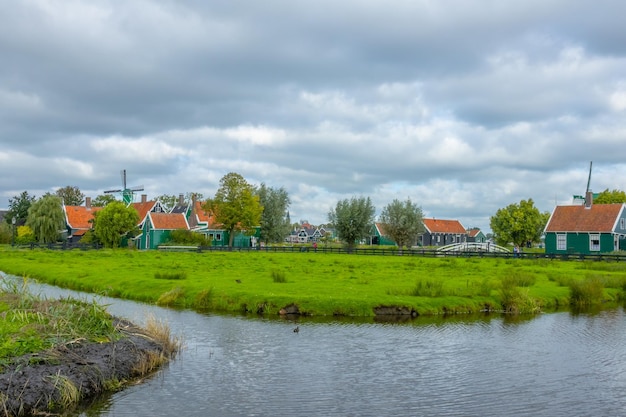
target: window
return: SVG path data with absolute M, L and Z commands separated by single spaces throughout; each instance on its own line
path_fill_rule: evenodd
M 590 234 L 590 251 L 600 251 L 600 235 L 598 234 Z
M 567 246 L 567 238 L 566 240 L 567 235 L 565 234 L 557 234 L 557 250 L 566 250 Z
M 216 233 L 215 238 L 216 241 L 220 241 L 222 240 L 222 236 L 221 233 Z
M 622 218 L 620 220 L 620 229 L 625 229 L 626 223 L 626 219 Z

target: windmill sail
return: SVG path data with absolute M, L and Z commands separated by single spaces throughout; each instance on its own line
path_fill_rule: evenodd
M 125 169 L 121 171 L 121 176 L 123 188 L 119 189 L 115 189 L 104 191 L 105 194 L 112 193 L 121 193 L 123 202 L 128 206 L 133 202 L 134 198 L 134 192 L 139 191 L 144 191 L 143 185 L 131 187 L 127 187 L 126 177 L 126 171 Z

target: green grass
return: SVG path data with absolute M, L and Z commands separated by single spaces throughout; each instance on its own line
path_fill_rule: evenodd
M 28 291 L 26 283 L 13 283 L 9 281 L 2 281 L 0 288 L 0 315 L 3 319 L 0 323 L 0 364 L 5 363 L 11 358 L 47 349 L 57 345 L 80 339 L 97 342 L 114 340 L 118 335 L 113 325 L 112 318 L 106 311 L 105 307 L 93 302 L 89 303 L 75 299 L 50 300 L 33 295 Z
M 571 284 L 592 276 L 602 280 L 603 285 L 599 300 L 596 292 L 591 303 L 623 300 L 626 284 L 626 264 L 548 260 L 456 258 L 430 258 L 394 256 L 369 256 L 317 253 L 211 252 L 199 253 L 115 250 L 86 251 L 0 250 L 0 271 L 72 289 L 169 306 L 221 312 L 259 312 L 275 314 L 284 307 L 295 303 L 304 314 L 325 315 L 372 316 L 375 306 L 407 307 L 421 315 L 477 312 L 485 309 L 523 313 L 549 310 L 581 303 L 572 298 Z

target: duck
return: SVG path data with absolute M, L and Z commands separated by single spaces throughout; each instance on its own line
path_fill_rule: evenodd
M 296 326 L 293 330 L 294 333 L 299 333 L 299 326 Z

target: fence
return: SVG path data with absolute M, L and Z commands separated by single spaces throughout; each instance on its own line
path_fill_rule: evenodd
M 400 250 L 396 248 L 362 247 L 350 249 L 340 247 L 320 246 L 316 248 L 309 246 L 280 246 L 246 247 L 200 246 L 172 246 L 165 245 L 157 247 L 161 251 L 190 252 L 246 252 L 291 253 L 344 254 L 378 256 L 396 256 L 442 258 L 492 258 L 515 259 L 540 259 L 570 261 L 574 260 L 581 261 L 606 261 L 621 262 L 626 261 L 626 254 L 581 254 L 577 253 L 549 254 L 537 252 L 521 252 L 517 254 L 510 252 L 494 252 L 475 250 L 443 251 L 431 248 L 417 248 Z M 42 244 L 34 243 L 29 244 L 31 249 L 40 248 L 55 250 L 68 250 L 77 249 L 81 250 L 102 249 L 101 245 L 93 244 L 69 243 Z

